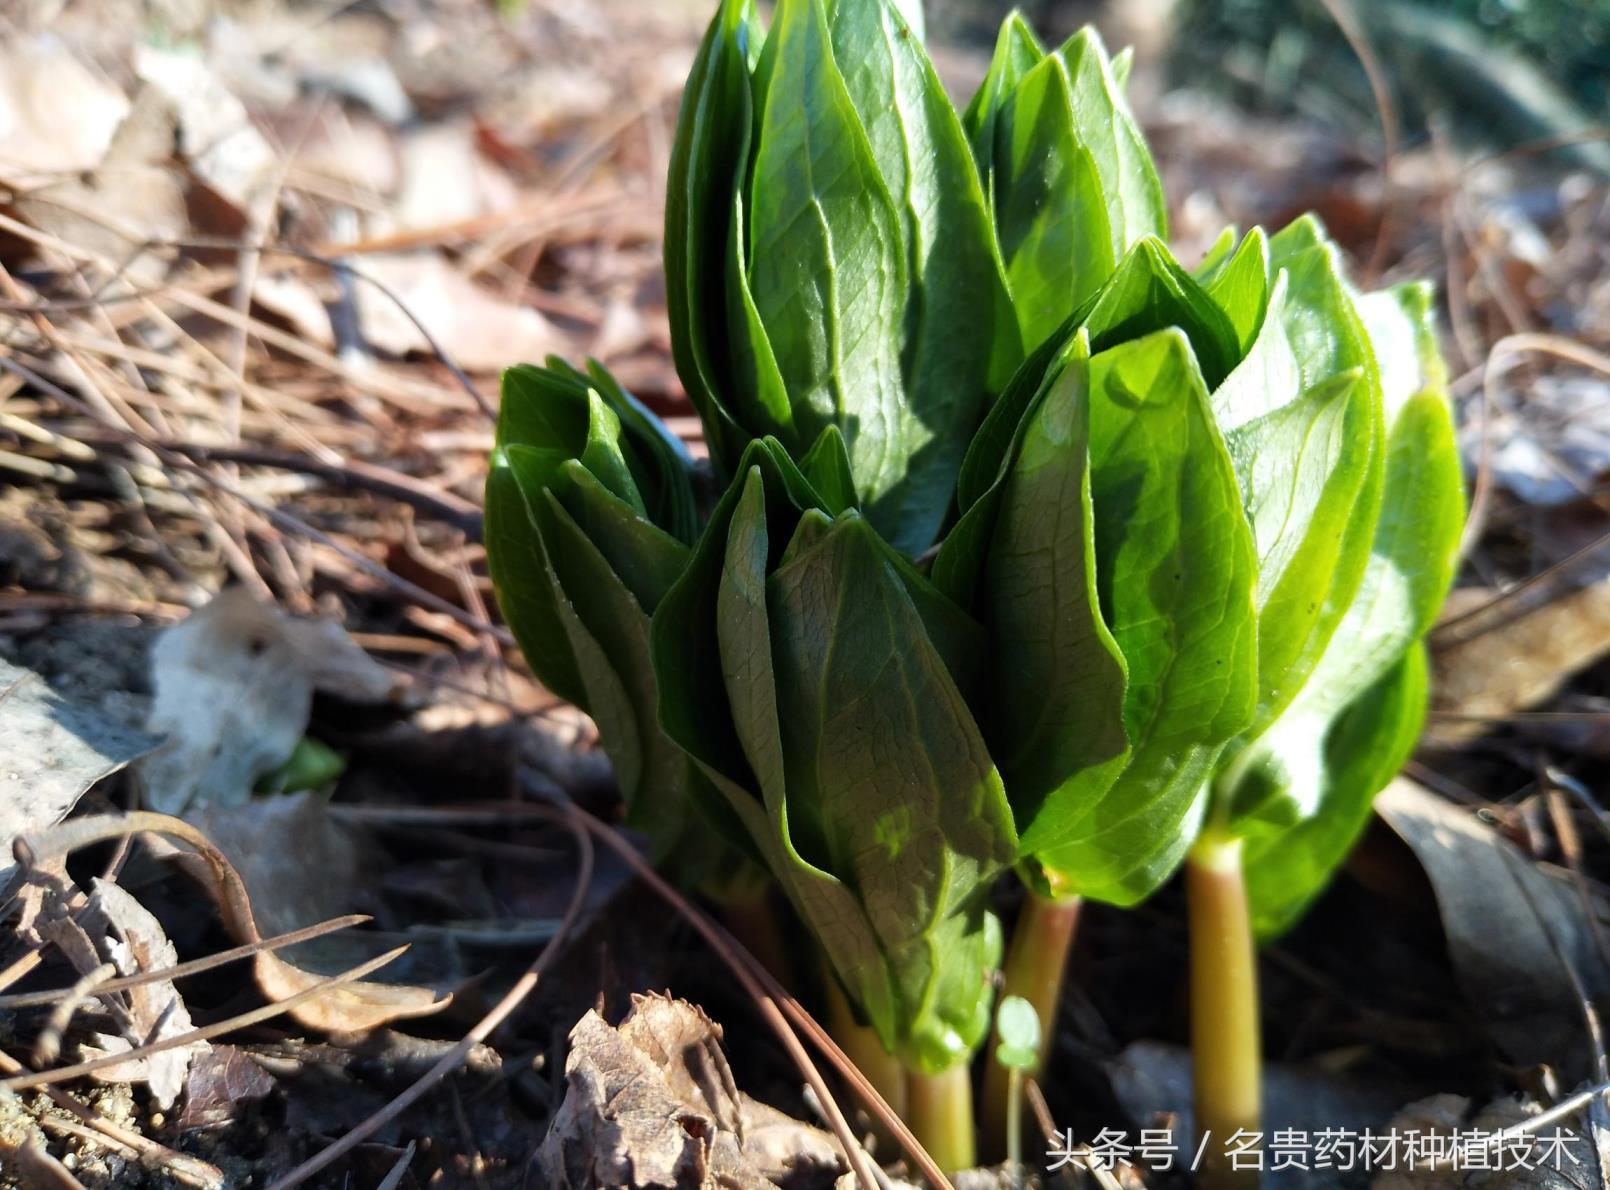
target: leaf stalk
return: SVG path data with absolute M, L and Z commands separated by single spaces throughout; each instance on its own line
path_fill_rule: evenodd
M 1191 1024 L 1195 1095 L 1195 1121 L 1199 1136 L 1207 1138 L 1199 1184 L 1209 1190 L 1249 1190 L 1259 1182 L 1255 1170 L 1235 1168 L 1231 1148 L 1249 1151 L 1252 1146 L 1231 1142 L 1261 1129 L 1261 1047 L 1255 949 L 1242 866 L 1241 842 L 1209 832 L 1195 845 L 1185 865 L 1190 936 Z

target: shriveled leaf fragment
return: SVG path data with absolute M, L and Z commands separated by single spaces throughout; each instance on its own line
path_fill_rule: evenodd
M 738 1093 L 721 1046 L 721 1029 L 692 1004 L 659 996 L 634 996 L 633 1010 L 617 1029 L 591 1011 L 572 1029 L 566 1068 L 567 1092 L 536 1157 L 546 1184 L 558 1190 L 590 1190 L 594 1185 L 652 1190 L 766 1190 L 793 1177 L 836 1173 L 839 1164 L 832 1140 L 820 1131 L 795 1123 L 788 1143 L 778 1144 L 783 1121 Z
M 16 870 L 12 862 L 11 841 L 20 835 L 45 828 L 61 820 L 92 785 L 154 748 L 159 741 L 110 721 L 96 711 L 56 695 L 39 675 L 0 659 L 0 789 L 0 889 L 8 883 Z
M 127 814 L 80 817 L 24 837 L 27 846 L 44 865 L 85 847 L 138 834 L 158 836 L 149 842 L 158 855 L 185 857 L 185 869 L 203 885 L 217 907 L 225 930 L 241 944 L 263 941 L 246 887 L 230 860 L 200 831 L 181 819 L 143 811 Z M 329 987 L 288 1011 L 303 1025 L 333 1032 L 361 1032 L 396 1020 L 431 1014 L 447 1006 L 453 997 L 426 988 L 361 981 L 350 981 Z M 266 1000 L 281 1001 L 325 982 L 325 978 L 291 964 L 272 951 L 262 951 L 253 958 L 254 974 Z M 177 848 L 169 839 L 184 844 Z
M 276 1079 L 245 1052 L 233 1046 L 221 1045 L 213 1047 L 191 1064 L 184 1091 L 184 1106 L 176 1125 L 180 1132 L 228 1125 L 239 1119 L 247 1105 L 272 1093 L 276 1085 Z
M 296 619 L 234 587 L 162 634 L 151 651 L 155 697 L 145 725 L 151 733 L 168 737 L 165 744 L 137 766 L 148 804 L 162 813 L 180 813 L 202 801 L 234 806 L 247 802 L 258 779 L 283 765 L 292 755 L 307 726 L 315 688 L 355 701 L 382 702 L 399 696 L 405 680 L 376 663 L 333 621 Z
M 122 977 L 176 966 L 179 956 L 155 917 L 121 886 L 98 878 L 80 922 L 87 933 L 97 939 L 100 951 Z M 103 997 L 123 1023 L 119 1034 L 97 1033 L 94 1046 L 83 1046 L 85 1059 L 128 1051 L 142 1045 L 187 1033 L 194 1027 L 185 1003 L 171 980 L 158 980 Z M 159 1108 L 170 1108 L 183 1090 L 190 1063 L 210 1050 L 208 1042 L 199 1041 L 93 1071 L 92 1077 L 101 1082 L 145 1082 Z

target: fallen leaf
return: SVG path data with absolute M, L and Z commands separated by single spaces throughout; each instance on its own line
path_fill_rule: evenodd
M 1583 1133 L 1563 1125 L 1557 1126 L 1559 1153 L 1552 1152 L 1552 1138 L 1531 1151 L 1536 1168 L 1520 1168 L 1513 1158 L 1491 1149 L 1484 1158 L 1463 1157 L 1438 1168 L 1384 1170 L 1374 1181 L 1373 1190 L 1562 1190 L 1578 1190 L 1606 1185 L 1595 1150 Z M 1494 1101 L 1472 1116 L 1470 1099 L 1443 1093 L 1407 1105 L 1391 1121 L 1389 1129 L 1400 1138 L 1396 1148 L 1405 1152 L 1411 1142 L 1433 1151 L 1442 1146 L 1410 1141 L 1415 1137 L 1440 1136 L 1465 1138 L 1475 1133 L 1493 1133 L 1522 1123 L 1542 1112 L 1543 1106 L 1508 1097 Z M 1490 1169 L 1473 1168 L 1476 1159 L 1492 1163 Z M 1553 1138 L 1556 1127 L 1544 1128 L 1541 1136 Z
M 262 215 L 265 202 L 272 200 L 278 171 L 277 154 L 252 122 L 243 104 L 198 56 L 141 45 L 136 48 L 135 69 L 139 78 L 167 101 L 173 114 L 178 156 L 197 181 L 242 212 Z
M 120 725 L 85 706 L 60 698 L 38 675 L 0 660 L 0 843 L 0 889 L 8 883 L 16 870 L 12 861 L 12 839 L 22 834 L 60 822 L 93 784 L 151 750 L 158 741 Z
M 498 371 L 514 360 L 542 359 L 547 354 L 566 351 L 566 341 L 556 328 L 535 309 L 503 301 L 467 278 L 436 252 L 366 255 L 359 270 L 388 288 L 457 364 L 470 371 Z M 392 299 L 371 285 L 359 284 L 355 292 L 364 336 L 373 347 L 395 356 L 431 351 L 425 335 Z
M 179 963 L 176 950 L 153 915 L 120 885 L 96 878 L 88 905 L 79 921 L 86 933 L 98 940 L 101 957 L 113 963 L 121 977 L 169 968 Z M 96 1034 L 94 1046 L 83 1046 L 86 1059 L 124 1052 L 142 1045 L 190 1032 L 194 1026 L 183 1000 L 172 980 L 157 980 L 99 998 L 120 1008 L 125 1027 L 119 1035 Z M 166 1111 L 179 1098 L 191 1061 L 211 1048 L 206 1041 L 199 1041 L 93 1071 L 92 1078 L 107 1083 L 145 1081 L 157 1106 Z
M 1492 624 L 1473 636 L 1434 650 L 1436 710 L 1474 718 L 1434 720 L 1427 738 L 1436 745 L 1450 747 L 1489 732 L 1498 718 L 1545 703 L 1572 677 L 1610 653 L 1610 579 L 1604 579 L 1530 607 L 1518 601 L 1497 614 Z M 1473 608 L 1487 604 L 1497 592 L 1467 588 L 1456 593 L 1449 610 L 1450 619 L 1463 607 Z
M 1599 958 L 1576 891 L 1546 875 L 1490 826 L 1404 778 L 1388 786 L 1375 803 L 1379 814 L 1415 854 L 1433 888 L 1456 977 L 1494 1043 L 1518 1066 L 1549 1065 L 1562 1072 L 1568 1085 L 1590 1077 L 1593 1054 L 1583 1010 L 1584 995 L 1602 1003 L 1610 991 L 1610 976 Z
M 374 661 L 333 621 L 296 619 L 234 587 L 159 636 L 151 655 L 154 696 L 146 727 L 152 733 L 167 736 L 167 742 L 138 765 L 148 804 L 160 812 L 178 814 L 204 799 L 228 807 L 249 802 L 256 780 L 286 762 L 306 729 L 315 688 L 358 702 L 381 702 L 400 695 L 404 680 Z
M 246 886 L 229 860 L 202 832 L 183 820 L 147 811 L 126 814 L 78 817 L 24 837 L 27 846 L 41 864 L 48 864 L 81 848 L 137 834 L 148 835 L 147 844 L 158 856 L 184 856 L 190 861 L 181 866 L 203 883 L 217 906 L 226 931 L 239 942 L 249 944 L 263 940 Z M 287 1011 L 302 1025 L 334 1033 L 359 1033 L 399 1020 L 431 1014 L 445 1008 L 453 999 L 429 988 L 355 981 L 332 986 Z M 272 951 L 261 951 L 253 957 L 255 978 L 266 999 L 279 1002 L 321 983 L 326 978 L 295 966 Z M 179 840 L 189 851 L 178 848 L 167 840 Z
M 234 1046 L 219 1045 L 197 1058 L 191 1065 L 185 1088 L 185 1103 L 176 1125 L 180 1132 L 229 1124 L 239 1117 L 241 1104 L 265 1097 L 275 1089 L 276 1081 L 260 1064 Z
M 0 49 L 0 170 L 12 184 L 28 181 L 30 176 L 81 172 L 93 168 L 102 160 L 117 128 L 129 111 L 129 102 L 122 92 L 100 73 L 88 67 L 57 37 L 44 35 L 12 40 Z
M 804 1169 L 836 1175 L 841 1166 L 834 1141 L 823 1133 L 795 1121 L 795 1132 L 785 1137 L 776 1114 L 747 1112 L 721 1048 L 721 1029 L 694 1005 L 667 997 L 636 995 L 631 1012 L 617 1029 L 590 1010 L 570 1033 L 571 1051 L 566 1063 L 567 1091 L 536 1159 L 551 1190 L 589 1190 L 593 1187 L 749 1190 L 767 1190 Z M 764 1137 L 764 1145 L 752 1144 L 746 1130 L 753 1124 Z

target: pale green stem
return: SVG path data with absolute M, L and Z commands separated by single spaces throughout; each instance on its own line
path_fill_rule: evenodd
M 1210 1137 L 1197 1183 L 1206 1190 L 1246 1190 L 1258 1184 L 1256 1171 L 1232 1169 L 1227 1143 L 1237 1131 L 1258 1132 L 1261 1118 L 1261 1049 L 1255 949 L 1242 870 L 1240 841 L 1209 834 L 1197 842 L 1186 863 L 1190 940 L 1192 1046 L 1195 1086 L 1195 1117 L 1198 1134 Z
M 1022 1119 L 1023 1073 L 1016 1069 L 1010 1069 L 1008 1082 L 1006 1116 L 1007 1124 L 1007 1159 L 1014 1186 L 1022 1187 L 1023 1183 L 1022 1148 Z
M 909 1070 L 906 1082 L 907 1108 L 905 1118 L 914 1135 L 944 1172 L 949 1174 L 974 1167 L 976 1163 L 971 1076 L 968 1062 L 961 1062 L 937 1074 L 924 1074 Z
M 1042 1069 L 1051 1046 L 1067 960 L 1073 944 L 1082 902 L 1078 897 L 1052 898 L 1030 890 L 1026 894 L 1012 937 L 1003 973 L 1002 997 L 1019 996 L 1032 1004 L 1040 1023 L 1040 1048 L 1035 1069 Z M 984 1093 L 984 1131 L 989 1157 L 997 1158 L 1009 1151 L 1021 1121 L 1015 1126 L 1008 1115 L 1010 1072 L 991 1054 L 986 1070 Z
M 906 1083 L 904 1066 L 884 1048 L 874 1029 L 856 1020 L 843 991 L 824 961 L 823 981 L 828 1011 L 828 1031 L 840 1048 L 881 1095 L 896 1115 L 904 1117 L 906 1105 Z M 873 1127 L 880 1149 L 893 1144 L 892 1138 L 882 1135 L 882 1128 Z

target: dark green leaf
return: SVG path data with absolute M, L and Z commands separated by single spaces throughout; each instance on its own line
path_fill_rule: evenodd
M 821 497 L 828 512 L 834 515 L 857 506 L 859 502 L 843 436 L 836 425 L 830 425 L 823 430 L 811 448 L 801 459 L 799 465 L 804 476 Z
M 678 373 L 704 425 L 711 452 L 719 468 L 733 466 L 744 440 L 722 398 L 731 387 L 729 331 L 725 318 L 726 262 L 738 241 L 738 198 L 746 173 L 753 118 L 749 74 L 757 34 L 752 0 L 723 0 L 698 52 L 684 92 L 667 181 L 664 258 L 672 343 Z

